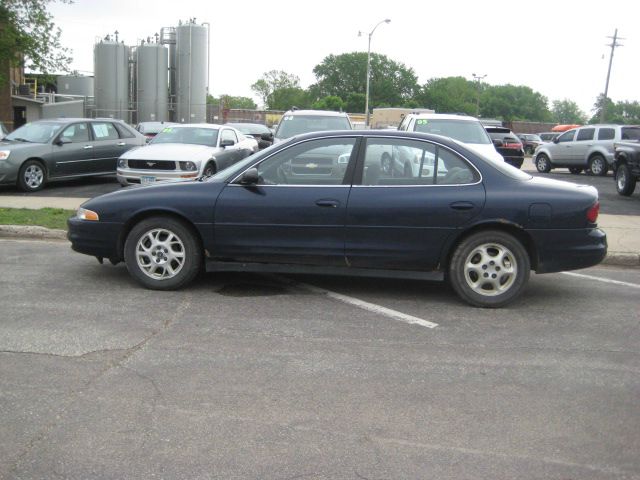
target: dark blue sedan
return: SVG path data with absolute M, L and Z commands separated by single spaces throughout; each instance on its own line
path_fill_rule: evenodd
M 117 263 L 124 260 L 131 275 L 147 288 L 166 290 L 184 287 L 202 270 L 334 274 L 434 280 L 446 277 L 460 297 L 474 306 L 501 307 L 521 294 L 532 270 L 542 273 L 583 268 L 598 264 L 607 253 L 606 234 L 596 227 L 599 206 L 596 188 L 531 176 L 504 163 L 487 160 L 449 138 L 415 132 L 357 131 L 323 132 L 299 136 L 266 149 L 202 182 L 135 187 L 90 199 L 68 223 L 73 250 Z M 382 157 L 404 166 L 401 171 L 382 168 Z

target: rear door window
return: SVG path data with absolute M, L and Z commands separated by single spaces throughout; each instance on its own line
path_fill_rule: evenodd
M 111 122 L 95 122 L 91 124 L 95 141 L 115 140 L 120 138 L 117 130 Z
M 578 134 L 576 140 L 577 141 L 585 141 L 592 140 L 594 137 L 595 129 L 593 128 L 585 128 L 578 130 Z

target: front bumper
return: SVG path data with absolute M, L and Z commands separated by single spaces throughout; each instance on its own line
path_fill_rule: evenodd
M 154 177 L 156 182 L 169 181 L 175 182 L 178 181 L 192 181 L 198 178 L 200 175 L 199 171 L 190 172 L 179 170 L 161 171 L 125 169 L 118 168 L 116 174 L 118 182 L 124 186 L 134 184 L 140 184 L 144 176 L 145 177 Z
M 537 273 L 548 273 L 587 268 L 598 264 L 606 257 L 608 245 L 605 232 L 598 228 L 585 228 L 587 229 L 563 230 L 529 230 L 537 249 Z
M 68 231 L 67 237 L 71 243 L 71 247 L 74 251 L 88 255 L 109 259 L 115 262 L 122 260 L 119 250 L 120 237 L 120 233 L 122 229 L 122 224 L 82 220 L 76 217 L 72 217 L 67 220 Z

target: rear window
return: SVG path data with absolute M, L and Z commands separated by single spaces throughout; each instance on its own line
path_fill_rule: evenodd
M 428 133 L 450 137 L 463 143 L 476 144 L 490 144 L 491 141 L 482 125 L 478 122 L 465 120 L 447 119 L 416 119 L 414 127 L 414 131 Z
M 507 141 L 510 143 L 515 143 L 513 142 L 519 143 L 521 142 L 519 138 L 514 134 L 510 132 L 505 132 L 501 131 L 497 132 L 488 131 L 489 135 L 492 140 L 496 140 Z
M 626 140 L 640 140 L 640 127 L 623 127 L 621 130 L 621 139 Z
M 279 139 L 284 139 L 303 134 L 320 131 L 339 130 L 352 130 L 351 124 L 346 116 L 299 115 L 284 115 L 279 125 L 275 137 Z

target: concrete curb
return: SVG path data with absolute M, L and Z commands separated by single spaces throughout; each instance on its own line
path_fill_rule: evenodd
M 35 226 L 0 225 L 0 238 L 23 239 L 58 240 L 67 240 L 67 234 L 66 230 L 50 229 L 43 227 Z M 609 252 L 601 264 L 610 265 L 621 266 L 640 267 L 640 254 L 635 253 L 615 252 Z

